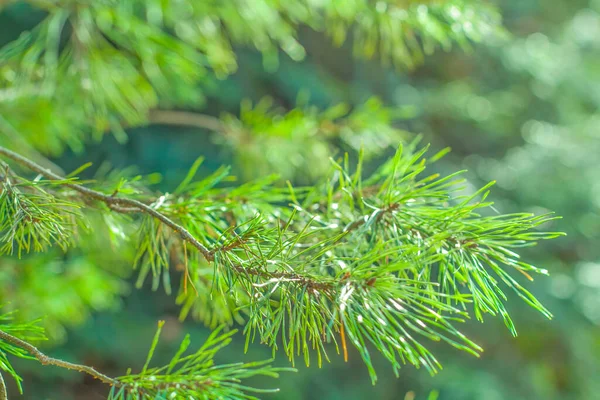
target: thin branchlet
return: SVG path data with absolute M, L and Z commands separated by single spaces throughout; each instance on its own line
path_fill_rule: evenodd
M 58 359 L 50 357 L 43 353 L 38 348 L 27 342 L 5 332 L 0 330 L 0 339 L 20 348 L 26 351 L 33 356 L 43 365 L 51 365 L 66 369 L 73 370 L 87 374 L 109 385 L 119 387 L 123 385 L 121 382 L 115 379 L 101 373 L 92 367 L 84 365 L 76 364 Z M 6 399 L 6 394 L 4 398 L 1 396 L 2 392 L 2 383 L 0 383 L 0 400 Z
M 324 294 L 328 294 L 338 286 L 335 282 L 328 282 L 321 280 L 312 279 L 308 276 L 290 272 L 272 272 L 263 270 L 256 268 L 245 268 L 239 264 L 231 268 L 240 275 L 257 276 L 263 279 L 270 280 L 275 279 L 284 282 L 294 282 L 307 288 L 308 289 L 316 290 Z
M 8 400 L 8 396 L 6 386 L 2 375 L 0 372 L 0 400 Z

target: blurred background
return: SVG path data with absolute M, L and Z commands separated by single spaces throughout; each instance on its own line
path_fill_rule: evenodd
M 298 366 L 299 372 L 284 374 L 280 380 L 255 383 L 281 387 L 281 393 L 263 396 L 267 399 L 425 399 L 430 390 L 438 390 L 440 400 L 600 399 L 600 138 L 600 0 L 506 0 L 499 3 L 509 35 L 505 40 L 475 46 L 472 51 L 436 52 L 413 72 L 390 69 L 375 61 L 354 60 L 350 43 L 337 49 L 319 33 L 303 28 L 299 39 L 308 52 L 305 60 L 298 63 L 281 54 L 278 69 L 265 72 L 262 55 L 247 49 L 237 49 L 240 70 L 225 80 L 215 80 L 206 85 L 203 113 L 217 116 L 224 111 L 239 116 L 241 101 L 249 98 L 254 104 L 269 95 L 273 103 L 288 110 L 296 106 L 299 96 L 304 103 L 325 109 L 342 101 L 356 106 L 377 95 L 385 106 L 401 109 L 397 128 L 422 135 L 437 150 L 449 145 L 453 150 L 437 168 L 446 173 L 465 168 L 473 186 L 497 180 L 491 198 L 502 213 L 529 211 L 541 213 L 551 210 L 564 217 L 547 229 L 565 231 L 568 236 L 527 250 L 522 256 L 551 272 L 550 278 L 541 278 L 529 287 L 556 317 L 549 321 L 519 301 L 508 301 L 519 335 L 514 339 L 499 319 L 487 318 L 485 325 L 473 321 L 463 330 L 486 350 L 479 360 L 442 345 L 435 351 L 445 368 L 436 376 L 406 366 L 397 380 L 383 360 L 376 361 L 380 381 L 372 387 L 366 369 L 356 353 L 345 364 L 340 356 L 322 368 Z M 146 288 L 135 290 L 128 275 L 131 268 L 121 253 L 117 262 L 107 254 L 95 254 L 112 267 L 102 272 L 87 265 L 84 257 L 56 260 L 55 256 L 34 256 L 21 261 L 2 258 L 0 272 L 0 303 L 11 299 L 28 316 L 48 315 L 47 326 L 54 340 L 48 347 L 53 355 L 90 364 L 110 375 L 120 375 L 128 368 L 142 365 L 158 319 L 167 320 L 161 355 L 171 353 L 185 332 L 192 333 L 193 342 L 200 344 L 209 332 L 199 322 L 178 322 L 179 308 L 172 297 Z M 263 176 L 267 171 L 280 172 L 298 183 L 310 182 L 318 165 L 310 161 L 290 171 L 289 163 L 260 152 L 235 153 L 223 143 L 218 133 L 197 128 L 155 124 L 149 127 L 129 130 L 125 144 L 109 134 L 76 154 L 67 150 L 53 160 L 65 170 L 71 170 L 88 161 L 123 168 L 135 167 L 139 173 L 161 173 L 161 190 L 172 189 L 199 155 L 206 156 L 203 173 L 209 173 L 223 164 L 233 164 L 235 173 L 243 180 Z M 25 377 L 25 399 L 103 399 L 104 388 L 81 375 L 28 363 L 18 364 Z M 40 20 L 28 8 L 14 7 L 0 15 L 0 43 L 5 43 Z M 224 362 L 269 358 L 271 351 L 256 344 L 243 357 L 243 336 L 239 336 L 219 357 Z M 286 366 L 286 358 L 278 356 L 276 364 Z

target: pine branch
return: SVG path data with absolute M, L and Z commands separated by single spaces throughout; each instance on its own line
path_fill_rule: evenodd
M 64 183 L 63 185 L 91 198 L 106 203 L 113 210 L 122 213 L 138 212 L 147 214 L 155 218 L 178 233 L 182 239 L 190 243 L 201 252 L 207 261 L 213 261 L 215 253 L 228 251 L 239 246 L 227 246 L 210 250 L 200 243 L 187 229 L 171 220 L 170 218 L 147 205 L 137 200 L 108 195 L 74 183 Z M 266 280 L 275 278 L 284 279 L 290 281 L 298 281 L 303 282 L 312 287 L 319 288 L 328 287 L 320 282 L 311 280 L 310 278 L 301 276 L 297 274 L 284 272 L 275 274 L 257 269 L 248 270 L 237 266 L 233 269 L 238 272 L 261 277 Z M 0 146 L 0 154 L 51 180 L 60 181 L 65 181 L 65 178 L 53 173 L 30 160 L 12 151 Z
M 489 184 L 470 196 L 452 196 L 461 181 L 453 174 L 440 179 L 437 174 L 421 177 L 427 164 L 423 157 L 427 149 L 403 153 L 401 149 L 367 180 L 362 178 L 362 158 L 352 174 L 347 157 L 342 164 L 333 162 L 331 179 L 316 187 L 282 190 L 271 186 L 272 178 L 227 189 L 216 189 L 218 183 L 228 180 L 227 169 L 219 169 L 203 180 L 193 181 L 200 164 L 199 159 L 173 194 L 161 194 L 151 207 L 140 201 L 119 197 L 119 187 L 109 196 L 50 173 L 18 154 L 0 148 L 0 153 L 57 183 L 57 187 L 70 188 L 90 199 L 101 201 L 117 212 L 138 212 L 145 215 L 140 226 L 135 265 L 140 267 L 138 286 L 152 273 L 154 290 L 162 283 L 170 291 L 169 264 L 183 260 L 182 283 L 177 301 L 188 310 L 198 301 L 198 307 L 229 309 L 225 317 L 203 314 L 213 324 L 221 318 L 236 319 L 238 309 L 249 318 L 244 331 L 248 342 L 257 337 L 276 351 L 281 346 L 292 362 L 301 353 L 308 365 L 312 346 L 319 363 L 328 358 L 325 343 L 340 339 L 345 357 L 347 343 L 352 343 L 358 350 L 375 383 L 376 378 L 367 344 L 371 343 L 390 361 L 396 374 L 405 363 L 423 366 L 434 374 L 441 365 L 421 341 L 425 339 L 444 342 L 475 355 L 482 350 L 453 325 L 469 317 L 471 306 L 478 320 L 485 313 L 502 315 L 511 332 L 517 334 L 503 303 L 507 298 L 498 283 L 498 278 L 534 308 L 549 316 L 549 312 L 502 267 L 509 267 L 529 277 L 528 272 L 548 273 L 524 262 L 510 249 L 532 245 L 538 240 L 561 236 L 555 232 L 529 232 L 554 217 L 523 214 L 482 217 L 477 211 L 491 205 L 486 200 Z M 198 243 L 206 243 L 195 256 L 176 239 L 191 243 L 185 235 L 171 236 L 164 226 L 179 233 L 181 228 Z M 211 293 L 199 296 L 187 288 L 188 281 Z M 212 266 L 211 283 L 204 282 L 207 268 Z M 445 154 L 445 150 L 431 157 L 433 161 Z
M 188 231 L 183 227 L 177 224 L 169 218 L 147 205 L 139 201 L 133 199 L 123 198 L 105 194 L 74 183 L 65 183 L 64 186 L 72 189 L 90 198 L 103 202 L 116 212 L 131 212 L 134 210 L 147 214 L 157 219 L 172 229 L 180 235 L 182 239 L 187 241 L 196 248 L 209 260 L 211 259 L 211 252 L 204 246 Z M 66 179 L 44 168 L 32 161 L 14 152 L 3 147 L 0 147 L 0 154 L 10 159 L 51 180 L 59 181 L 63 181 Z
M 122 383 L 99 372 L 92 367 L 73 363 L 50 357 L 43 353 L 31 344 L 5 332 L 0 330 L 0 339 L 20 348 L 24 350 L 35 358 L 43 365 L 49 365 L 85 373 L 109 385 L 119 387 L 123 385 Z
M 170 218 L 147 205 L 137 200 L 108 195 L 74 183 L 64 183 L 63 186 L 75 190 L 83 195 L 105 203 L 114 211 L 122 213 L 138 212 L 147 214 L 155 218 L 178 233 L 182 239 L 190 243 L 199 250 L 207 261 L 214 261 L 215 254 L 226 252 L 238 247 L 238 243 L 232 245 L 215 248 L 210 250 L 200 243 L 187 229 L 171 220 Z M 281 279 L 286 281 L 303 283 L 308 287 L 318 289 L 331 289 L 330 285 L 324 283 L 296 273 L 289 273 L 285 272 L 273 273 L 256 268 L 254 269 L 247 269 L 240 266 L 235 266 L 231 269 L 241 274 L 245 274 L 251 276 L 258 276 L 265 280 L 276 279 Z M 65 181 L 65 178 L 53 173 L 30 160 L 12 151 L 0 146 L 0 154 L 51 180 L 60 181 Z
M 213 261 L 216 252 L 226 252 L 240 246 L 236 244 L 232 246 L 217 247 L 210 250 L 203 245 L 184 227 L 176 223 L 164 214 L 137 200 L 109 195 L 88 188 L 74 183 L 64 183 L 63 186 L 74 190 L 90 198 L 106 203 L 112 210 L 122 213 L 138 212 L 147 214 L 155 218 L 178 233 L 182 239 L 190 243 L 201 252 L 207 261 Z M 284 279 L 290 281 L 301 281 L 313 287 L 319 287 L 324 288 L 327 286 L 320 282 L 311 280 L 310 278 L 293 273 L 287 273 L 283 272 L 275 274 L 257 269 L 248 270 L 237 266 L 233 269 L 238 272 L 261 277 L 266 280 L 275 278 Z M 65 181 L 65 178 L 53 173 L 30 160 L 12 151 L 0 146 L 0 154 L 51 180 L 60 181 Z
M 110 386 L 109 400 L 128 400 L 133 398 L 141 400 L 153 400 L 166 397 L 175 400 L 185 400 L 199 396 L 206 399 L 234 398 L 238 399 L 256 400 L 249 393 L 255 392 L 264 393 L 273 392 L 277 390 L 262 390 L 242 385 L 241 379 L 259 375 L 278 377 L 278 372 L 294 370 L 287 368 L 275 368 L 270 366 L 270 361 L 216 365 L 213 358 L 218 351 L 230 343 L 230 338 L 236 331 L 220 334 L 221 328 L 215 330 L 195 353 L 185 355 L 190 343 L 189 335 L 184 338 L 178 351 L 166 366 L 155 368 L 148 367 L 151 361 L 159 340 L 164 321 L 160 321 L 149 351 L 146 362 L 139 374 L 132 374 L 129 369 L 128 374 L 114 379 L 99 372 L 91 366 L 76 364 L 47 356 L 32 344 L 0 329 L 0 366 L 20 379 L 4 358 L 4 351 L 8 345 L 8 352 L 24 358 L 31 356 L 45 366 L 54 366 L 87 374 Z M 6 386 L 0 374 L 0 400 L 7 400 Z M 0 315 L 0 319 L 6 319 L 7 315 Z M 7 329 L 12 325 L 2 325 Z

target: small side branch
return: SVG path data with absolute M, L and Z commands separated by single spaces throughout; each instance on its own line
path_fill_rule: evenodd
M 76 364 L 50 357 L 43 353 L 31 344 L 0 330 L 0 339 L 20 348 L 26 351 L 33 356 L 43 365 L 51 365 L 88 374 L 89 375 L 109 385 L 118 387 L 123 386 L 123 383 L 117 380 L 107 376 L 99 372 L 92 367 L 83 365 Z M 6 400 L 7 398 L 5 384 L 0 376 L 0 400 Z
M 214 257 L 210 250 L 203 245 L 186 229 L 152 207 L 137 200 L 117 197 L 93 190 L 81 185 L 73 183 L 65 183 L 64 186 L 72 189 L 87 197 L 103 202 L 116 212 L 129 212 L 136 211 L 147 214 L 157 219 L 178 233 L 182 239 L 188 242 L 198 249 L 208 261 L 212 261 Z M 50 180 L 55 180 L 60 181 L 66 179 L 65 178 L 46 169 L 34 162 L 10 150 L 0 146 L 0 154 L 37 173 Z
M 208 115 L 189 112 L 185 111 L 163 110 L 154 109 L 149 112 L 148 119 L 152 124 L 160 124 L 182 126 L 188 126 L 205 129 L 216 132 L 223 132 L 224 128 L 223 125 L 219 119 Z
M 1 373 L 0 374 L 0 400 L 8 400 L 8 398 L 6 386 Z

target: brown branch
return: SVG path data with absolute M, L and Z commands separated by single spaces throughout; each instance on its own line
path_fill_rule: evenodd
M 118 197 L 115 195 L 108 195 L 104 193 L 93 190 L 81 185 L 73 183 L 64 183 L 63 185 L 76 191 L 88 197 L 105 203 L 108 207 L 117 212 L 130 212 L 135 211 L 147 214 L 155 218 L 172 229 L 179 234 L 182 239 L 188 242 L 198 249 L 208 261 L 212 261 L 214 257 L 208 248 L 203 245 L 186 229 L 155 209 L 148 205 L 137 200 Z M 12 151 L 0 146 L 0 154 L 20 164 L 50 180 L 54 180 L 59 181 L 66 179 L 58 175 L 28 159 Z
M 8 400 L 8 398 L 6 386 L 1 373 L 0 374 L 0 400 Z
M 154 109 L 149 112 L 148 119 L 151 124 L 160 124 L 182 126 L 190 126 L 205 129 L 216 132 L 222 132 L 225 130 L 223 124 L 218 118 L 212 116 L 185 111 L 167 110 L 162 110 Z
M 337 288 L 338 284 L 333 281 L 318 281 L 310 277 L 291 272 L 274 272 L 263 270 L 259 268 L 245 268 L 240 265 L 235 265 L 230 268 L 241 275 L 256 276 L 267 280 L 274 279 L 297 283 L 310 289 L 321 292 L 326 294 Z
M 22 340 L 5 332 L 0 330 L 0 339 L 20 348 L 36 358 L 42 365 L 50 365 L 85 373 L 109 385 L 119 387 L 124 385 L 123 383 L 116 379 L 107 376 L 99 372 L 92 367 L 83 365 L 76 364 L 50 357 L 43 353 L 34 346 L 29 343 Z M 5 400 L 7 399 L 5 386 L 3 389 L 3 381 L 0 385 L 0 400 Z M 4 388 L 4 398 L 2 391 Z

